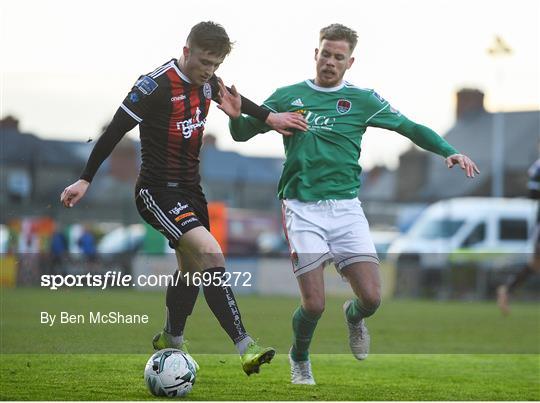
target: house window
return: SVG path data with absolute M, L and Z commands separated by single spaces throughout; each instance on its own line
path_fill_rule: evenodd
M 32 183 L 31 178 L 29 174 L 26 170 L 20 169 L 15 169 L 8 172 L 7 177 L 7 188 L 8 194 L 11 199 L 20 200 L 25 199 L 30 197 Z

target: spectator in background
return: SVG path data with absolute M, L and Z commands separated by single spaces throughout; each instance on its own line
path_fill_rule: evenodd
M 90 230 L 89 226 L 85 225 L 82 233 L 77 242 L 78 245 L 81 251 L 82 256 L 84 261 L 90 263 L 95 263 L 97 259 L 97 255 L 96 240 L 94 235 Z
M 40 250 L 40 241 L 39 237 L 32 226 L 32 222 L 30 220 L 24 219 L 21 225 L 21 229 L 18 238 L 18 248 L 17 252 L 22 255 L 35 255 L 39 254 Z
M 63 274 L 65 269 L 64 264 L 65 266 L 68 256 L 68 241 L 61 227 L 57 227 L 55 231 L 51 236 L 49 252 L 50 252 L 50 274 Z

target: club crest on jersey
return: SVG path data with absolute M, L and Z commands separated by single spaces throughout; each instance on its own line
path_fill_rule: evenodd
M 207 100 L 212 98 L 212 88 L 210 84 L 208 83 L 204 83 L 203 88 L 203 94 Z
M 137 87 L 142 93 L 146 95 L 150 95 L 158 86 L 158 84 L 151 78 L 147 76 L 143 76 L 135 83 L 135 87 Z
M 349 100 L 343 99 L 339 99 L 337 102 L 336 108 L 339 113 L 341 114 L 345 114 L 349 112 L 352 106 L 352 104 Z

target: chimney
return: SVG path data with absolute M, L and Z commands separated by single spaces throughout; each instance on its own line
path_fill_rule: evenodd
M 0 128 L 3 129 L 13 129 L 17 131 L 19 131 L 19 120 L 16 118 L 10 115 L 8 115 L 1 119 L 0 120 Z
M 456 120 L 459 120 L 476 115 L 485 111 L 484 106 L 484 93 L 477 89 L 465 88 L 458 91 L 457 94 Z

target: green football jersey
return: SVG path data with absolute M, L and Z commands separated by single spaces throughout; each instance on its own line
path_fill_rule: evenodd
M 297 112 L 303 114 L 308 124 L 307 132 L 297 131 L 291 136 L 283 136 L 286 158 L 278 187 L 278 195 L 280 199 L 297 199 L 303 201 L 312 201 L 334 199 L 350 199 L 358 196 L 361 168 L 359 164 L 362 137 L 366 130 L 370 126 L 394 130 L 409 120 L 373 90 L 359 88 L 344 81 L 339 86 L 332 88 L 319 87 L 310 79 L 297 84 L 277 89 L 262 105 L 274 112 Z M 244 141 L 258 134 L 272 129 L 254 118 L 242 117 L 230 121 L 230 128 L 234 138 L 239 141 Z M 450 155 L 454 150 L 452 149 L 442 153 Z

